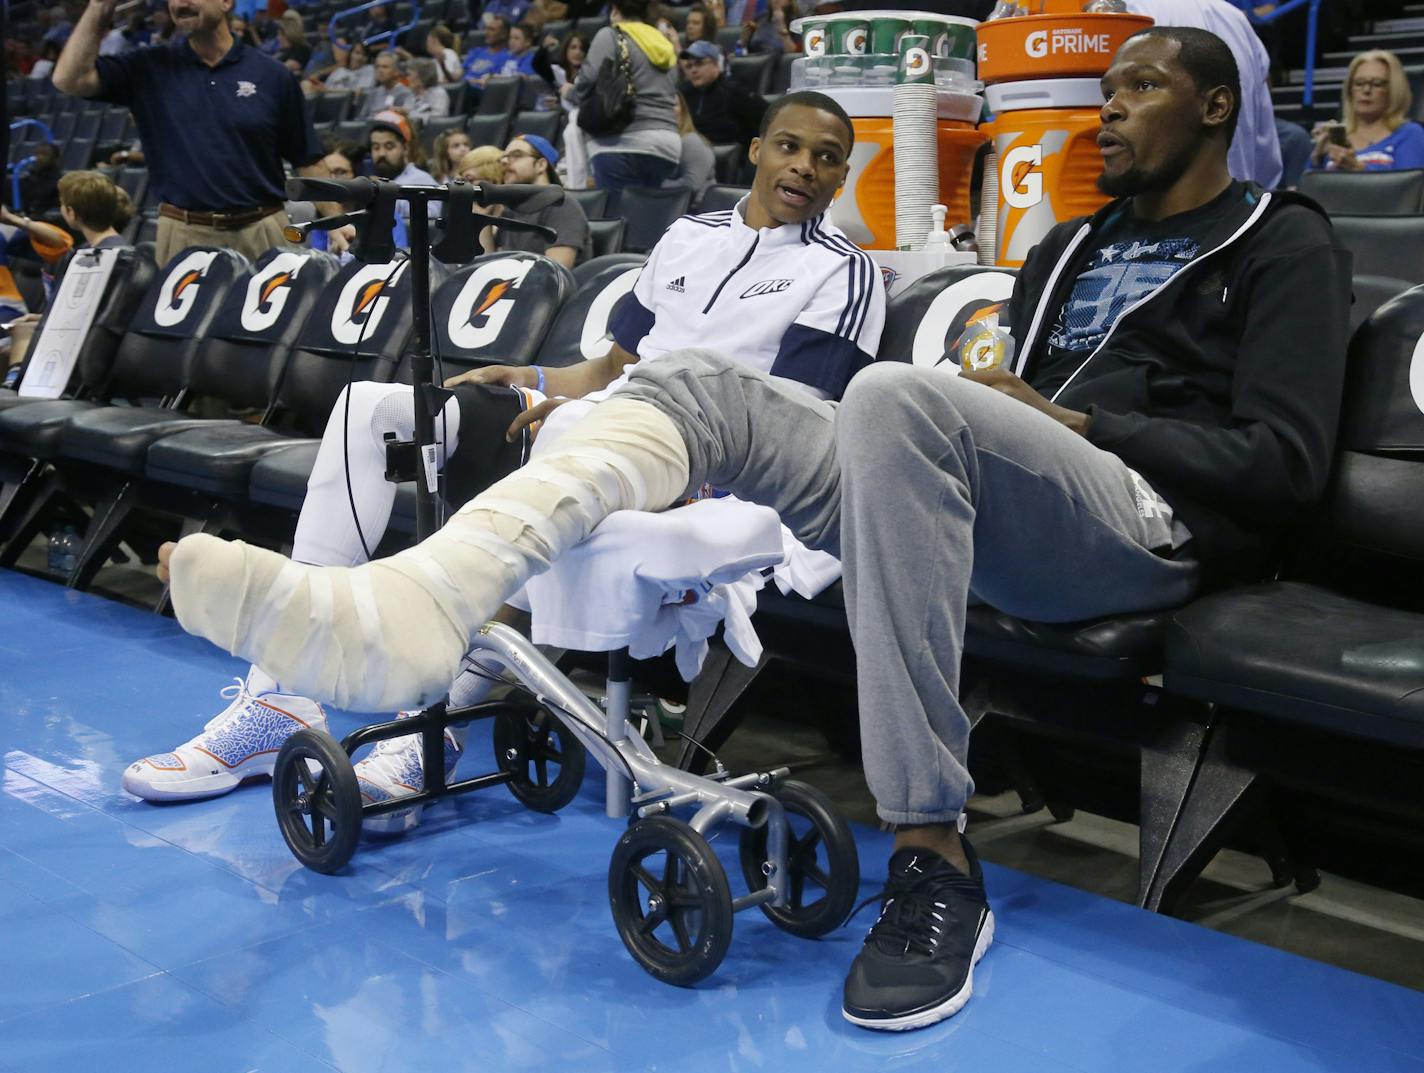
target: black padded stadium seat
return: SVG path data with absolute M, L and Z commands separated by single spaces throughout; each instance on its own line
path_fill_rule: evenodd
M 443 363 L 445 377 L 482 365 L 497 364 L 522 366 L 533 364 L 562 304 L 576 290 L 571 272 L 555 262 L 535 254 L 515 252 L 484 255 L 450 276 L 435 292 L 432 300 L 433 348 Z
M 1414 284 L 1409 281 L 1388 277 L 1355 274 L 1352 279 L 1353 300 L 1350 311 L 1350 326 L 1352 334 L 1384 303 L 1410 289 Z
M 541 136 L 554 145 L 558 144 L 563 123 L 564 111 L 560 109 L 555 111 L 522 111 L 516 114 L 511 125 L 511 137 L 517 137 L 528 134 Z
M 263 257 L 247 280 L 228 298 L 209 332 L 207 341 L 195 359 L 191 381 L 195 393 L 220 397 L 235 408 L 270 413 L 296 339 L 337 269 L 336 260 L 322 253 L 274 250 Z M 147 454 L 145 474 L 149 479 L 201 491 L 229 500 L 245 496 L 254 459 L 285 444 L 286 437 L 271 427 L 239 422 L 210 422 L 205 425 L 155 440 Z
M 539 351 L 538 364 L 552 368 L 565 367 L 605 354 L 608 349 L 608 328 L 610 317 L 620 299 L 630 292 L 640 273 L 645 259 L 641 254 L 593 259 L 587 263 L 577 281 L 578 288 L 573 297 L 562 306 Z
M 593 258 L 597 259 L 623 252 L 627 229 L 627 221 L 621 219 L 592 219 L 588 220 Z
M 149 445 L 157 438 L 204 422 L 175 408 L 176 398 L 190 387 L 193 360 L 234 285 L 245 284 L 249 267 L 247 260 L 233 251 L 209 247 L 194 247 L 181 252 L 164 270 L 151 300 L 144 302 L 120 345 L 112 370 L 111 393 L 144 402 L 133 406 L 106 406 L 74 417 L 60 430 L 58 455 L 65 460 L 97 465 L 133 476 L 142 475 Z
M 1331 217 L 1336 234 L 1353 255 L 1353 274 L 1391 277 L 1406 280 L 1413 284 L 1424 283 L 1424 216 L 1369 216 L 1340 214 Z
M 1268 716 L 1275 720 L 1324 728 L 1337 734 L 1424 749 L 1424 532 L 1419 525 L 1418 506 L 1424 499 L 1424 394 L 1416 373 L 1424 330 L 1424 287 L 1417 287 L 1383 305 L 1352 339 L 1335 477 L 1320 514 L 1319 552 L 1296 577 L 1207 597 L 1174 614 L 1169 628 L 1165 685 L 1174 692 Z
M 320 94 L 313 101 L 313 122 L 318 123 L 339 123 L 345 121 L 350 113 L 352 94 L 348 91 L 329 91 Z
M 1424 169 L 1379 172 L 1307 171 L 1300 179 L 1299 190 L 1314 199 L 1332 215 L 1395 216 L 1415 215 L 1424 210 Z
M 404 259 L 394 265 L 367 265 L 356 262 L 346 266 L 324 289 L 295 344 L 276 401 L 281 417 L 297 437 L 253 461 L 248 496 L 255 502 L 289 508 L 293 482 L 304 492 L 320 436 L 333 406 L 347 383 L 364 380 L 391 382 L 407 345 L 411 326 L 411 284 Z M 443 281 L 443 269 L 432 263 L 432 287 Z
M 747 150 L 738 143 L 713 144 L 714 166 L 714 174 L 719 184 L 735 184 L 742 163 L 747 158 Z
M 643 265 L 646 261 L 646 255 L 628 252 L 621 252 L 601 257 L 595 257 L 574 267 L 573 274 L 575 284 L 580 288 L 591 279 L 611 265 Z
M 544 36 L 552 35 L 562 42 L 571 31 L 573 24 L 572 20 L 566 19 L 545 21 L 543 28 Z
M 72 397 L 87 398 L 101 395 L 123 336 L 153 282 L 156 273 L 151 246 L 122 250 L 89 330 L 82 342 L 66 394 Z M 0 409 L 14 405 L 33 405 L 37 400 L 5 392 L 0 394 Z M 33 337 L 36 342 L 42 337 L 43 321 Z M 28 359 L 33 360 L 36 352 L 33 348 Z
M 702 214 L 733 209 L 750 190 L 746 187 L 720 184 L 709 187 L 702 195 L 695 207 L 695 212 Z
M 732 79 L 751 92 L 760 96 L 770 91 L 780 57 L 780 53 L 762 53 L 731 57 L 729 64 L 729 74 Z
M 181 389 L 186 380 L 187 365 L 220 300 L 235 277 L 246 265 L 245 259 L 230 251 L 198 247 L 185 251 L 152 281 L 120 343 L 111 366 L 96 394 L 130 399 L 170 396 Z M 0 414 L 0 449 L 37 459 L 52 460 L 58 456 L 63 428 L 73 417 L 103 405 L 91 400 L 72 399 L 40 402 L 10 408 Z
M 722 26 L 717 32 L 715 42 L 727 56 L 732 56 L 740 43 L 741 31 L 741 26 Z
M 516 77 L 499 76 L 488 79 L 484 86 L 475 115 L 502 117 L 507 121 L 514 115 L 518 108 L 523 79 Z
M 578 202 L 583 209 L 586 217 L 591 220 L 605 218 L 609 199 L 607 190 L 599 189 L 565 189 L 565 197 Z
M 780 56 L 771 84 L 766 93 L 781 95 L 788 91 L 790 87 L 794 61 L 801 57 L 799 53 L 783 52 Z
M 692 191 L 684 189 L 628 187 L 615 192 L 610 198 L 608 213 L 609 217 L 620 217 L 627 221 L 623 248 L 635 252 L 649 253 L 673 222 L 689 211 Z
M 436 140 L 440 135 L 451 131 L 462 130 L 465 124 L 465 116 L 457 115 L 427 119 L 421 124 L 419 136 L 423 147 L 428 155 L 433 155 Z
M 467 118 L 465 128 L 474 147 L 490 145 L 502 147 L 507 143 L 510 119 L 508 115 L 500 114 L 492 115 L 478 114 Z
M 904 361 L 923 366 L 934 366 L 944 360 L 959 338 L 969 318 L 989 305 L 1007 301 L 1013 286 L 1014 272 L 1008 269 L 963 265 L 938 269 L 920 278 L 893 299 L 887 312 L 886 324 L 878 354 L 880 360 Z

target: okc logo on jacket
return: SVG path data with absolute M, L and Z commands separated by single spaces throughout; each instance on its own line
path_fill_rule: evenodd
M 195 250 L 179 260 L 169 271 L 162 286 L 154 312 L 154 322 L 160 327 L 173 327 L 183 322 L 195 306 L 201 290 L 201 284 L 218 252 Z
M 402 260 L 393 270 L 390 264 L 365 266 L 347 281 L 338 298 L 331 326 L 333 339 L 344 345 L 353 346 L 369 340 L 376 331 L 390 304 L 392 294 L 409 264 Z
M 514 307 L 517 291 L 536 262 L 532 259 L 510 257 L 481 265 L 471 273 L 452 305 L 447 323 L 450 342 L 462 350 L 475 351 L 488 346 L 498 339 Z

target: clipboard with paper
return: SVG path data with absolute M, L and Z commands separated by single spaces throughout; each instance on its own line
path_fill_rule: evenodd
M 31 345 L 27 368 L 18 391 L 22 397 L 56 399 L 63 393 L 79 356 L 80 350 L 92 325 L 119 257 L 119 249 L 83 250 L 73 258 L 51 302 L 37 339 Z

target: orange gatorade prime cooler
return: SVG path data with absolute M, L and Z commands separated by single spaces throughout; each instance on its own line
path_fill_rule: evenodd
M 1020 17 L 992 21 L 979 25 L 979 73 L 986 83 L 985 98 L 994 119 L 979 128 L 992 139 L 982 216 L 981 260 L 1003 266 L 1020 267 L 1030 249 L 1057 223 L 1095 211 L 1109 200 L 1095 188 L 1103 165 L 1096 142 L 1102 98 L 1098 82 L 1118 47 L 1132 34 L 1153 24 L 1150 18 L 1135 15 L 1078 13 Z M 997 189 L 997 200 L 988 198 Z

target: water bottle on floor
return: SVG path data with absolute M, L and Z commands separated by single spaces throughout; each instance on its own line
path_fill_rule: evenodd
M 50 573 L 66 578 L 76 567 L 82 540 L 73 525 L 64 525 L 57 528 L 50 536 L 48 548 L 48 566 Z

